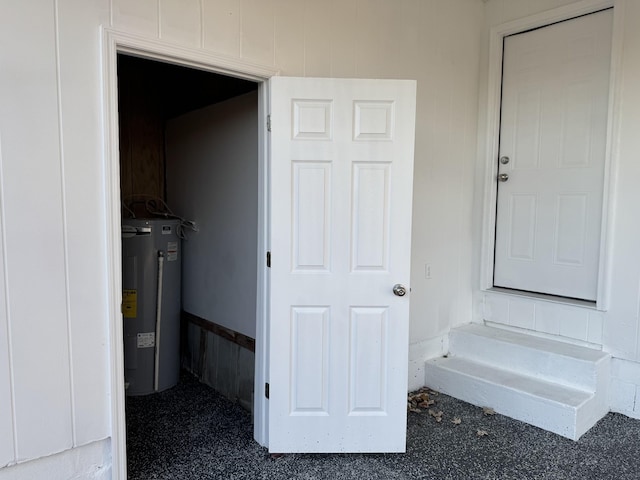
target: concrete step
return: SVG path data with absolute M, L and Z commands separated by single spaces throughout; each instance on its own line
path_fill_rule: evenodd
M 476 324 L 470 324 L 452 330 L 450 334 L 450 354 L 522 373 L 523 374 L 577 388 L 596 392 L 599 377 L 608 371 L 610 355 L 601 351 L 534 336 Z
M 450 353 L 445 357 L 429 360 L 426 364 L 426 384 L 431 388 L 476 405 L 490 407 L 499 413 L 572 439 L 576 440 L 608 412 L 607 396 L 608 392 L 610 356 L 600 351 L 543 338 L 475 324 L 453 329 L 450 334 Z

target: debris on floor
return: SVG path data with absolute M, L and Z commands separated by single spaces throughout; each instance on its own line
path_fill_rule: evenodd
M 443 418 L 451 418 L 451 423 L 456 426 L 462 424 L 462 416 L 445 416 L 443 411 L 435 407 L 437 401 L 432 397 L 437 397 L 438 392 L 432 390 L 427 387 L 423 387 L 418 390 L 408 394 L 408 401 L 407 405 L 408 411 L 419 414 L 425 412 L 434 419 L 436 423 L 442 423 Z M 496 416 L 496 412 L 492 407 L 481 407 L 482 412 L 479 416 L 480 418 Z M 476 437 L 484 437 L 489 435 L 488 429 L 471 427 L 471 432 L 475 431 Z
M 435 418 L 436 422 L 441 422 L 443 414 L 443 412 L 441 411 L 436 411 L 432 409 L 429 409 L 428 411 L 429 415 Z
M 421 413 L 423 409 L 428 409 L 436 402 L 429 395 L 433 396 L 436 392 L 431 391 L 430 392 L 428 388 L 424 387 L 417 391 L 409 393 L 408 398 L 408 410 L 415 413 Z

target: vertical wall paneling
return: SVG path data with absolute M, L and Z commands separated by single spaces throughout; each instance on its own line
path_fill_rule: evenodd
M 70 388 L 71 432 L 72 445 L 76 446 L 76 423 L 75 406 L 74 383 L 73 361 L 72 338 L 73 338 L 71 320 L 69 286 L 69 255 L 67 235 L 68 235 L 68 230 L 65 171 L 64 154 L 64 137 L 62 129 L 61 83 L 60 76 L 59 13 L 59 4 L 58 0 L 54 0 L 54 25 L 55 47 L 56 75 L 58 127 L 58 136 L 60 180 L 60 192 L 62 211 L 62 258 L 64 265 L 65 292 L 66 324 L 68 341 L 67 342 L 69 362 L 68 364 Z
M 331 31 L 331 10 L 322 2 L 305 2 L 304 35 L 305 64 L 304 71 L 307 77 L 327 76 L 327 72 L 331 71 L 331 39 L 328 33 Z
M 424 26 L 420 14 L 420 10 L 423 0 L 402 0 L 400 4 L 401 6 L 400 18 L 394 29 L 393 34 L 395 38 L 393 54 L 396 59 L 394 66 L 394 76 L 398 75 L 398 71 L 403 70 L 403 78 L 417 78 L 422 66 L 414 60 L 424 55 L 424 51 L 420 41 L 420 33 Z M 393 1 L 390 5 L 396 5 Z
M 160 0 L 159 7 L 159 35 L 161 39 L 172 43 L 184 45 L 192 47 L 201 47 L 201 41 L 202 37 L 201 30 L 201 0 Z
M 298 0 L 274 0 L 275 18 L 275 35 L 274 39 L 275 63 L 281 71 L 282 75 L 293 76 L 304 76 L 305 72 L 305 7 L 306 3 Z
M 640 363 L 640 254 L 637 239 L 640 234 L 637 206 L 640 202 L 640 191 L 637 186 L 640 175 L 640 163 L 637 159 L 640 148 L 640 140 L 637 127 L 640 121 L 640 110 L 636 107 L 640 101 L 640 32 L 635 26 L 640 18 L 640 3 L 630 0 L 619 2 L 624 23 L 622 40 L 621 69 L 619 89 L 620 103 L 618 111 L 619 135 L 616 151 L 617 157 L 615 191 L 615 217 L 612 246 L 614 251 L 611 276 L 610 307 L 605 317 L 603 336 L 604 344 L 617 356 Z
M 379 30 L 380 14 L 380 10 L 379 5 L 382 0 L 358 0 L 357 7 L 357 16 L 356 23 L 352 26 L 356 31 L 355 46 L 356 44 L 356 76 L 362 78 L 376 78 L 380 77 L 381 64 L 379 55 L 381 38 Z
M 159 36 L 159 0 L 111 0 L 111 18 L 113 27 L 119 30 L 139 34 L 155 37 Z
M 96 212 L 103 208 L 104 185 L 101 181 L 102 169 L 100 162 L 87 160 L 102 158 L 101 82 L 99 69 L 93 68 L 100 47 L 99 26 L 108 22 L 109 6 L 107 0 L 57 0 L 58 8 L 59 81 L 61 138 L 64 142 L 63 161 L 63 181 L 65 194 L 67 261 L 70 337 L 75 417 L 75 444 L 82 445 L 110 435 L 109 410 L 108 336 L 108 321 L 105 295 L 106 287 L 105 263 L 98 260 L 106 243 L 106 235 L 103 222 L 95 221 Z M 81 40 L 85 48 L 76 48 Z
M 240 0 L 202 0 L 203 48 L 211 50 L 223 54 L 236 57 L 240 57 Z
M 357 18 L 357 0 L 331 0 L 330 7 L 331 14 L 330 27 L 331 29 L 327 39 L 331 42 L 331 67 L 330 76 L 335 77 L 356 77 L 355 47 L 356 31 L 355 26 Z
M 18 461 L 46 455 L 72 447 L 72 430 L 69 363 L 64 246 L 64 217 L 62 211 L 58 103 L 53 3 L 43 1 L 1 3 L 0 18 L 11 18 L 0 30 L 0 45 L 20 45 L 20 48 L 3 48 L 0 52 L 1 75 L 0 104 L 0 130 L 3 134 L 3 184 L 6 262 L 9 301 L 11 305 L 11 336 L 16 417 Z
M 266 65 L 274 65 L 274 15 L 273 0 L 240 0 L 241 28 L 241 57 L 246 60 Z
M 4 181 L 2 155 L 2 139 L 0 134 L 0 406 L 0 429 L 3 433 L 0 437 L 0 465 L 5 465 L 16 460 L 16 437 L 15 420 L 14 387 L 11 373 L 12 369 L 12 357 L 10 319 L 10 313 L 7 295 L 7 281 L 5 235 L 5 218 Z
M 384 62 L 380 66 L 378 77 L 387 78 L 394 78 L 398 76 L 397 72 L 407 64 L 407 57 L 405 57 L 405 47 L 408 43 L 405 38 L 404 30 L 409 24 L 402 23 L 407 20 L 402 15 L 404 4 L 404 0 L 393 2 L 380 1 L 379 5 L 379 13 L 378 36 L 382 39 L 378 45 L 380 58 L 385 58 Z

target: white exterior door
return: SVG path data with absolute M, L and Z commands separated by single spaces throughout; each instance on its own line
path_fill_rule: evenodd
M 271 105 L 271 231 L 269 381 L 269 451 L 274 452 L 401 452 L 405 451 L 410 253 L 410 234 L 416 85 L 414 81 L 294 78 L 275 77 L 270 81 Z M 393 295 L 394 284 L 404 284 L 408 290 L 405 296 Z
M 610 9 L 534 30 L 506 37 L 504 43 L 503 75 L 494 278 L 494 286 L 589 300 L 596 300 L 600 241 L 612 26 L 612 10 Z

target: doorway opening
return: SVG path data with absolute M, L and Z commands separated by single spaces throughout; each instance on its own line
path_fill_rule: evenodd
M 252 412 L 255 370 L 256 306 L 258 291 L 259 194 L 259 103 L 257 82 L 120 53 L 117 57 L 122 245 L 123 331 L 125 392 L 129 401 L 170 389 L 179 382 L 195 378 L 246 409 Z M 140 422 L 127 423 L 128 435 L 133 427 L 140 428 Z

